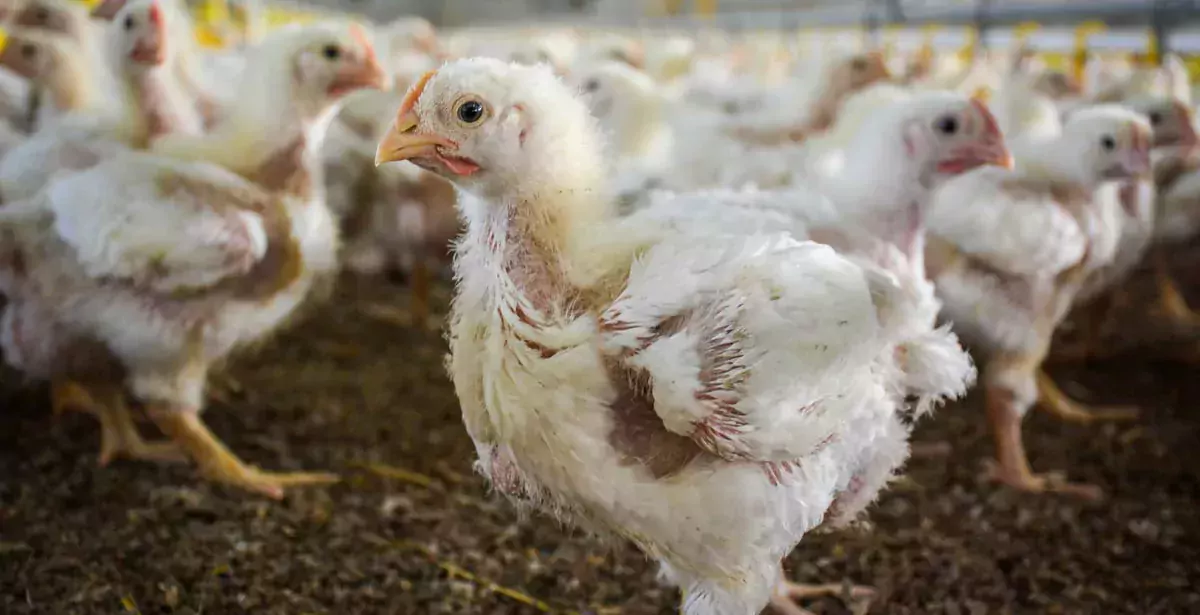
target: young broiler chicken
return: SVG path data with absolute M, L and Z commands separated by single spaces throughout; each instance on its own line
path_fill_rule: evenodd
M 0 163 L 0 195 L 6 200 L 18 200 L 30 198 L 45 186 L 55 174 L 68 170 L 84 169 L 128 148 L 145 148 L 155 136 L 171 132 L 198 133 L 202 124 L 194 108 L 178 88 L 170 68 L 174 45 L 167 42 L 167 31 L 159 0 L 135 0 L 124 7 L 105 33 L 107 47 L 105 51 L 117 80 L 114 88 L 119 94 L 116 107 L 83 110 L 65 117 L 53 126 L 42 130 L 14 149 Z
M 100 405 L 120 395 L 122 379 L 151 417 L 208 478 L 279 498 L 285 486 L 335 480 L 326 474 L 274 474 L 242 463 L 209 432 L 199 417 L 208 367 L 241 345 L 263 338 L 295 312 L 317 279 L 335 271 L 336 229 L 321 197 L 316 150 L 338 99 L 357 88 L 381 86 L 384 76 L 360 29 L 315 26 L 281 31 L 253 52 L 247 78 L 261 93 L 247 97 L 224 129 L 209 139 L 210 153 L 224 154 L 237 171 L 256 179 L 253 183 L 211 163 L 191 163 L 134 151 L 116 156 L 88 170 L 56 180 L 30 200 L 7 204 L 0 216 L 0 281 L 11 302 L 3 323 L 6 358 L 33 377 L 80 382 Z M 139 457 L 146 451 L 123 445 L 138 437 L 135 431 L 118 437 L 115 454 Z M 115 423 L 132 424 L 123 406 L 96 409 Z M 97 355 L 99 363 L 82 360 Z
M 930 238 L 926 263 L 943 305 L 943 314 L 953 322 L 957 332 L 987 355 L 984 377 L 987 412 L 996 443 L 998 463 L 993 467 L 993 477 L 1017 489 L 1034 492 L 1057 491 L 1098 498 L 1098 487 L 1067 483 L 1057 476 L 1032 473 L 1025 453 L 1020 432 L 1022 417 L 1035 402 L 1066 419 L 1129 418 L 1133 414 L 1119 409 L 1082 414 L 1078 405 L 1070 402 L 1040 368 L 1053 333 L 1088 276 L 1110 263 L 1119 238 L 1115 228 L 1102 218 L 1107 209 L 1100 200 L 1119 198 L 1119 182 L 1133 179 L 1149 170 L 1150 125 L 1140 115 L 1118 107 L 1095 107 L 1072 113 L 1061 136 L 1045 144 L 1036 160 L 1019 161 L 1019 170 L 980 169 L 949 181 L 936 193 L 929 217 Z
M 726 232 L 719 221 L 675 227 L 648 214 L 621 219 L 608 195 L 600 138 L 585 106 L 546 69 L 474 59 L 449 63 L 413 87 L 378 150 L 378 163 L 407 159 L 447 177 L 466 193 L 458 202 L 468 228 L 454 260 L 459 283 L 450 326 L 450 367 L 469 432 L 477 445 L 480 469 L 500 491 L 592 529 L 632 539 L 683 588 L 686 615 L 751 615 L 773 600 L 784 556 L 816 525 L 845 523 L 863 509 L 906 456 L 908 427 L 901 419 L 905 389 L 898 349 L 915 302 L 881 269 L 842 258 L 827 246 L 797 242 L 786 234 Z

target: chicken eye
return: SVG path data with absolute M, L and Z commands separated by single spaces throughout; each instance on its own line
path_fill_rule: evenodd
M 43 23 L 48 22 L 50 18 L 50 15 L 48 10 L 44 8 L 38 8 L 34 13 L 33 18 L 35 21 Z
M 593 93 L 600 89 L 600 85 L 597 79 L 589 79 L 584 85 L 584 91 L 588 93 Z
M 1113 151 L 1116 147 L 1116 142 L 1114 138 L 1110 135 L 1106 135 L 1101 138 L 1101 146 L 1107 151 Z
M 945 135 L 955 135 L 958 131 L 959 127 L 957 119 L 951 116 L 946 116 L 941 118 L 936 122 L 935 127 L 937 131 Z
M 124 21 L 123 26 L 126 31 L 129 31 L 133 29 L 135 25 L 135 18 L 131 15 L 126 17 Z
M 332 61 L 340 58 L 342 53 L 341 48 L 336 45 L 331 44 L 324 47 L 321 54 L 327 59 Z
M 469 100 L 460 105 L 457 110 L 457 118 L 465 124 L 474 124 L 479 122 L 482 118 L 484 114 L 484 106 L 479 101 Z
M 26 43 L 20 47 L 20 53 L 22 57 L 26 59 L 30 59 L 34 58 L 37 54 L 37 49 L 34 45 Z
M 851 67 L 853 71 L 858 72 L 864 72 L 867 68 L 867 63 L 865 59 L 861 58 L 855 58 L 851 63 Z
M 1162 123 L 1162 115 L 1156 111 L 1149 113 L 1148 118 L 1152 126 L 1157 126 Z

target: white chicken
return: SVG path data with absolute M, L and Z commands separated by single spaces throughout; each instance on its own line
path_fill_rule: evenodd
M 455 258 L 459 289 L 452 308 L 450 367 L 469 432 L 480 455 L 479 468 L 500 491 L 595 530 L 629 538 L 662 564 L 668 577 L 683 588 L 686 615 L 752 615 L 773 599 L 783 558 L 809 529 L 849 521 L 868 504 L 908 453 L 902 368 L 897 349 L 912 299 L 884 271 L 843 258 L 824 245 L 797 242 L 785 234 L 736 233 L 698 223 L 680 231 L 644 215 L 620 219 L 608 194 L 600 138 L 585 106 L 546 69 L 475 59 L 449 63 L 413 87 L 378 150 L 378 163 L 407 159 L 449 178 L 467 193 L 458 203 L 469 228 Z
M 294 313 L 318 279 L 335 272 L 336 229 L 321 197 L 316 149 L 339 98 L 356 88 L 381 86 L 385 76 L 359 30 L 326 25 L 279 31 L 251 54 L 248 79 L 263 90 L 228 118 L 229 127 L 208 138 L 209 153 L 222 152 L 235 170 L 255 178 L 255 184 L 213 164 L 185 162 L 133 151 L 56 181 L 31 199 L 7 204 L 0 215 L 0 288 L 11 301 L 4 315 L 2 340 L 7 361 L 34 378 L 73 382 L 91 394 L 95 412 L 106 422 L 101 460 L 117 455 L 154 458 L 140 442 L 123 407 L 106 406 L 120 400 L 122 381 L 146 407 L 150 416 L 208 478 L 274 497 L 282 496 L 284 486 L 334 481 L 326 474 L 274 474 L 242 463 L 211 434 L 199 417 L 208 367 L 241 345 L 263 338 Z M 241 139 L 249 139 L 255 146 L 230 153 Z M 70 362 L 63 357 L 98 357 L 97 361 Z
M 936 194 L 929 217 L 930 243 L 927 252 L 927 265 L 947 317 L 961 335 L 988 356 L 984 374 L 987 411 L 998 450 L 993 477 L 1017 489 L 1036 492 L 1061 491 L 1097 498 L 1098 488 L 1067 483 L 1056 476 L 1033 474 L 1025 454 L 1020 433 L 1022 415 L 1036 402 L 1063 417 L 1084 420 L 1129 418 L 1134 415 L 1124 410 L 1086 412 L 1065 397 L 1040 368 L 1052 335 L 1087 277 L 1111 262 L 1119 237 L 1116 227 L 1102 217 L 1113 209 L 1099 204 L 1104 199 L 1119 199 L 1119 181 L 1133 179 L 1149 170 L 1150 125 L 1140 115 L 1118 107 L 1096 107 L 1073 112 L 1061 136 L 1044 144 L 1036 159 L 1020 161 L 1016 172 L 986 167 L 949 181 Z

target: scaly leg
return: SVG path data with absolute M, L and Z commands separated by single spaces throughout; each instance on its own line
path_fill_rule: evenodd
M 848 588 L 848 594 L 843 592 L 847 589 L 840 584 L 832 584 L 810 585 L 794 583 L 782 577 L 771 598 L 770 605 L 775 611 L 784 615 L 813 615 L 810 611 L 798 605 L 796 601 L 825 597 L 836 597 L 856 602 L 868 600 L 874 596 L 874 588 L 862 586 L 852 586 Z
M 1133 407 L 1101 407 L 1092 409 L 1072 399 L 1063 392 L 1045 371 L 1039 369 L 1037 376 L 1037 384 L 1039 396 L 1038 407 L 1063 420 L 1080 423 L 1090 423 L 1100 421 L 1125 421 L 1137 419 L 1139 413 L 1138 409 Z
M 194 410 L 184 410 L 167 407 L 156 407 L 150 409 L 150 415 L 154 422 L 196 462 L 201 472 L 206 478 L 279 499 L 283 497 L 285 487 L 336 483 L 339 479 L 336 475 L 325 473 L 272 473 L 242 462 L 209 430 Z
M 119 386 L 88 387 L 72 380 L 57 380 L 51 384 L 52 408 L 56 415 L 69 410 L 91 413 L 99 420 L 101 429 L 101 442 L 98 463 L 102 468 L 118 457 L 158 462 L 179 462 L 187 460 L 177 446 L 169 442 L 148 442 L 143 439 L 135 424 L 126 404 L 123 392 Z
M 990 478 L 1022 491 L 1041 493 L 1048 492 L 1064 493 L 1094 500 L 1103 498 L 1103 491 L 1097 486 L 1067 483 L 1059 475 L 1037 475 L 1032 472 L 1024 449 L 1021 431 L 1021 414 L 1013 391 L 988 383 L 985 403 L 995 442 L 997 458 L 988 468 Z

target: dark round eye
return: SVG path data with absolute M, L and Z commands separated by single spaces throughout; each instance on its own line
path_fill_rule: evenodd
M 37 8 L 34 13 L 34 20 L 41 22 L 45 22 L 49 20 L 50 16 L 49 11 L 45 8 Z
M 1104 135 L 1100 141 L 1101 145 L 1105 150 L 1110 151 L 1114 150 L 1116 147 L 1116 142 L 1114 138 L 1110 135 Z
M 37 55 L 37 47 L 31 44 L 26 43 L 26 44 L 21 45 L 20 50 L 21 56 L 29 60 Z
M 860 72 L 867 70 L 867 61 L 862 58 L 855 58 L 851 63 L 851 67 L 853 71 Z
M 600 87 L 598 80 L 594 79 L 589 79 L 584 85 L 584 91 L 589 93 L 597 91 Z
M 133 29 L 135 25 L 135 18 L 131 15 L 125 18 L 123 25 L 124 29 L 128 31 Z
M 1150 112 L 1148 116 L 1150 123 L 1154 126 L 1161 124 L 1163 119 L 1161 114 L 1156 111 L 1154 112 Z
M 477 122 L 483 117 L 484 111 L 484 107 L 480 102 L 472 100 L 466 102 L 459 106 L 457 113 L 458 119 L 467 124 L 473 124 Z
M 959 129 L 958 120 L 952 116 L 945 116 L 937 120 L 935 127 L 937 131 L 945 135 L 953 135 L 957 133 Z
M 322 53 L 325 58 L 329 60 L 336 60 L 341 57 L 342 51 L 340 47 L 331 44 L 324 47 Z

